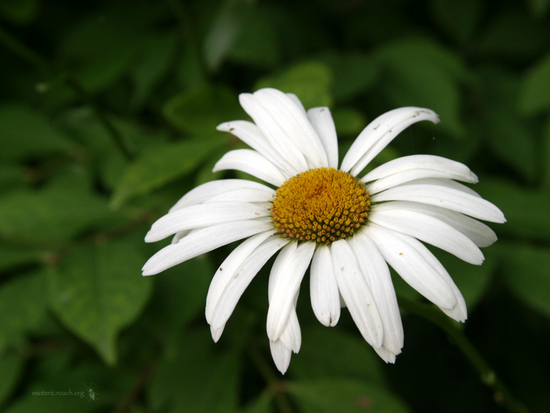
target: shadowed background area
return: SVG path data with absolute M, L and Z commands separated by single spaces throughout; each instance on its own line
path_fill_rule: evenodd
M 490 385 L 496 375 L 531 412 L 550 412 L 550 320 L 550 0 L 434 0 L 424 1 L 390 0 L 213 0 L 111 1 L 7 0 L 0 3 L 0 408 L 9 413 L 75 412 L 296 413 L 339 412 L 494 413 L 508 411 Z M 242 172 L 211 172 L 215 162 L 228 150 L 246 147 L 238 139 L 215 129 L 220 122 L 246 118 L 237 94 L 271 86 L 298 95 L 306 108 L 329 105 L 335 120 L 342 156 L 366 124 L 384 112 L 402 106 L 429 107 L 441 116 L 438 126 L 424 121 L 403 132 L 369 167 L 403 155 L 432 153 L 465 163 L 481 178 L 474 189 L 505 212 L 508 223 L 492 226 L 500 240 L 484 251 L 486 262 L 478 268 L 432 248 L 464 294 L 470 317 L 460 329 L 496 373 L 482 377 L 442 329 L 408 308 L 402 309 L 406 343 L 394 366 L 384 364 L 361 337 L 346 309 L 335 329 L 319 325 L 310 307 L 307 274 L 297 303 L 304 345 L 282 377 L 271 361 L 265 329 L 269 264 L 260 272 L 242 297 L 218 344 L 213 344 L 204 315 L 206 293 L 213 273 L 235 245 L 226 246 L 153 277 L 141 277 L 140 270 L 146 260 L 168 242 L 147 245 L 142 241 L 151 224 L 193 187 L 216 178 L 251 178 Z M 393 273 L 399 297 L 426 305 L 424 300 Z

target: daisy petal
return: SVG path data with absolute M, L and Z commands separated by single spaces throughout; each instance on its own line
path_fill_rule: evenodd
M 211 318 L 211 327 L 214 331 L 218 330 L 224 326 L 231 315 L 240 298 L 252 280 L 269 259 L 281 248 L 289 242 L 289 241 L 276 236 L 271 236 L 253 251 L 236 270 L 223 290 L 213 311 Z
M 372 346 L 376 348 L 381 347 L 383 340 L 383 326 L 375 300 L 369 288 L 355 256 L 348 242 L 342 239 L 331 243 L 331 251 L 334 270 L 340 293 L 344 299 L 351 315 L 354 321 L 365 340 Z
M 376 207 L 391 206 L 397 209 L 406 209 L 428 215 L 446 223 L 470 239 L 479 247 L 486 247 L 491 245 L 498 239 L 493 230 L 483 223 L 477 220 L 464 215 L 458 212 L 436 206 L 416 202 L 398 201 L 392 201 L 394 202 L 381 204 Z
M 417 122 L 424 120 L 428 120 L 434 123 L 439 123 L 439 117 L 432 111 L 428 109 L 413 107 L 405 107 L 390 111 L 380 116 L 374 120 L 361 132 L 348 151 L 342 162 L 341 170 L 349 172 L 356 177 L 373 158 L 393 140 L 398 134 L 409 126 Z
M 294 297 L 298 293 L 301 281 L 311 261 L 315 248 L 315 243 L 311 242 L 306 242 L 299 246 L 295 241 L 286 246 L 277 257 L 273 265 L 270 276 L 269 285 L 269 307 L 267 317 L 267 333 L 270 340 L 275 341 L 280 337 L 287 323 L 288 318 L 294 305 Z
M 232 169 L 239 170 L 254 176 L 277 187 L 281 186 L 284 183 L 285 179 L 280 170 L 267 159 L 256 151 L 245 149 L 238 149 L 226 153 L 215 165 L 213 169 L 213 172 Z
M 318 320 L 325 326 L 335 326 L 339 320 L 341 307 L 340 303 L 338 287 L 335 276 L 330 249 L 327 245 L 319 245 L 317 248 L 312 260 L 310 272 L 310 291 L 312 308 Z
M 257 233 L 273 229 L 273 224 L 270 219 L 266 220 L 256 219 L 255 220 L 237 221 L 229 222 L 195 230 L 175 244 L 168 245 L 151 257 L 145 264 L 142 269 L 143 275 L 153 275 L 163 271 L 173 266 L 227 244 L 231 242 L 257 234 Z
M 258 103 L 254 95 L 245 93 L 239 95 L 239 100 L 242 107 L 254 121 L 268 141 L 279 154 L 282 158 L 287 160 L 289 164 L 293 166 L 298 172 L 302 172 L 308 169 L 307 162 L 303 154 L 296 145 L 291 137 L 281 131 L 281 127 L 275 118 Z
M 440 308 L 451 309 L 457 305 L 457 300 L 451 288 L 445 280 L 416 249 L 412 247 L 401 239 L 395 232 L 381 228 L 372 222 L 365 231 L 365 234 L 372 239 L 384 258 L 405 281 L 421 294 Z
M 376 300 L 383 326 L 384 331 L 382 344 L 385 349 L 393 354 L 393 360 L 395 359 L 395 355 L 400 353 L 403 346 L 404 338 L 403 328 L 396 295 L 392 282 L 389 269 L 384 259 L 372 240 L 362 232 L 358 232 L 349 243 L 356 257 L 362 272 L 372 293 Z M 388 361 L 385 357 L 381 357 L 385 360 Z
M 392 352 L 382 345 L 380 348 L 374 348 L 374 349 L 379 356 L 381 358 L 387 363 L 389 363 L 394 364 L 396 359 L 396 354 Z
M 328 166 L 331 168 L 338 169 L 338 149 L 337 134 L 332 116 L 328 107 L 321 107 L 319 108 L 313 108 L 307 111 L 307 117 L 317 133 L 322 143 L 328 158 Z
M 414 238 L 402 234 L 396 233 L 395 235 L 415 250 L 447 283 L 455 296 L 457 304 L 452 309 L 440 308 L 446 315 L 460 322 L 464 322 L 467 317 L 467 309 L 465 301 L 460 291 L 446 270 L 436 257 L 420 242 Z
M 370 182 L 375 181 L 367 188 L 371 194 L 377 193 L 389 188 L 411 181 L 423 178 L 437 178 L 458 180 L 470 183 L 477 183 L 479 178 L 466 166 L 460 163 L 442 157 L 427 155 L 414 155 L 398 158 L 388 162 L 373 170 L 362 178 L 361 181 L 366 182 Z
M 253 251 L 267 239 L 271 235 L 276 231 L 271 230 L 256 235 L 247 239 L 231 252 L 229 256 L 225 259 L 216 272 L 210 284 L 206 300 L 206 306 L 205 313 L 207 322 L 210 324 L 212 319 L 212 315 L 222 293 L 225 288 L 242 263 L 251 255 Z
M 394 205 L 398 202 L 390 202 L 374 206 L 369 216 L 370 221 L 390 230 L 412 236 L 420 240 L 435 246 L 454 255 L 467 262 L 476 265 L 481 265 L 484 259 L 483 255 L 480 250 L 468 237 L 461 233 L 445 222 L 431 216 L 422 213 L 401 203 Z
M 209 200 L 214 197 L 229 191 L 240 189 L 272 190 L 272 189 L 260 183 L 246 180 L 236 179 L 229 179 L 225 180 L 218 180 L 205 183 L 193 189 L 184 195 L 169 211 L 169 213 L 181 208 L 202 203 Z
M 279 340 L 274 341 L 270 340 L 270 348 L 273 359 L 278 370 L 284 375 L 286 372 L 290 363 L 291 357 L 291 350 L 288 348 Z
M 294 353 L 298 353 L 300 349 L 301 345 L 301 331 L 298 319 L 295 308 L 298 295 L 294 298 L 294 307 L 291 311 L 288 318 L 287 323 L 279 339 L 286 347 L 291 349 Z
M 220 131 L 228 132 L 236 136 L 245 143 L 269 160 L 281 170 L 285 175 L 286 180 L 299 172 L 279 154 L 268 141 L 257 126 L 254 123 L 246 121 L 233 121 L 220 124 L 217 128 Z
M 163 239 L 180 231 L 198 228 L 202 228 L 227 222 L 251 219 L 267 216 L 271 214 L 268 203 L 256 204 L 244 202 L 220 202 L 216 203 L 207 203 L 181 208 L 176 211 L 163 216 L 154 223 L 145 238 L 145 242 L 155 242 Z
M 265 186 L 261 189 L 257 188 L 242 188 L 236 189 L 217 195 L 210 199 L 204 202 L 206 203 L 221 202 L 252 202 L 259 203 L 268 202 L 272 200 L 275 195 L 275 190 Z
M 449 181 L 433 179 L 420 179 L 422 180 L 413 181 L 387 190 L 371 197 L 371 201 L 376 203 L 384 201 L 397 200 L 418 202 L 433 205 L 452 210 L 486 221 L 500 223 L 506 222 L 503 213 L 493 204 L 482 198 L 477 194 L 473 195 L 471 190 L 466 191 L 464 186 L 453 181 Z

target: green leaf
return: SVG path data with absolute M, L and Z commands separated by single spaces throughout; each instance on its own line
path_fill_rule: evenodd
M 130 199 L 137 196 L 146 194 L 190 173 L 202 163 L 212 151 L 224 143 L 223 138 L 216 142 L 210 138 L 209 140 L 199 140 L 185 141 L 160 145 L 143 153 L 126 168 L 115 189 L 111 202 L 112 207 L 118 208 Z
M 185 133 L 191 134 L 195 137 L 204 136 L 214 136 L 219 137 L 223 136 L 215 129 L 220 123 L 243 118 L 244 114 L 239 105 L 237 96 L 230 89 L 223 87 L 201 86 L 175 96 L 166 103 L 163 109 L 164 117 L 175 127 Z
M 53 412 L 60 413 L 73 413 L 77 411 L 85 413 L 97 411 L 97 404 L 90 402 L 89 404 L 86 398 L 82 398 L 73 391 L 73 396 L 54 396 L 42 395 L 46 392 L 52 391 L 57 392 L 68 392 L 68 389 L 51 390 L 48 388 L 37 390 L 35 395 L 26 395 L 26 397 L 19 399 L 3 412 L 8 413 L 49 413 Z M 82 391 L 79 388 L 78 392 Z
M 544 168 L 542 182 L 543 186 L 546 190 L 550 190 L 550 118 L 546 124 L 544 128 L 543 134 L 542 155 L 543 162 Z
M 32 263 L 40 263 L 44 261 L 46 257 L 44 253 L 40 251 L 18 248 L 14 246 L 0 244 L 0 271 L 10 270 L 20 265 Z
M 0 314 L 7 315 L 0 318 L 0 355 L 9 346 L 20 342 L 28 332 L 36 327 L 44 319 L 46 308 L 46 297 L 44 296 L 45 284 L 43 274 L 39 272 L 21 275 L 3 284 L 0 289 Z
M 213 353 L 213 345 L 208 330 L 204 328 L 199 331 L 193 332 L 185 332 L 181 348 L 176 358 L 162 361 L 157 367 L 154 377 L 149 388 L 148 397 L 150 404 L 155 410 L 168 408 L 168 412 L 180 412 L 187 411 L 195 413 L 232 413 L 236 411 L 238 396 L 237 392 L 239 383 L 238 375 L 239 371 L 238 354 L 234 351 L 230 351 L 224 354 Z
M 550 205 L 550 194 L 546 191 L 540 191 L 523 188 L 501 179 L 482 178 L 474 188 L 482 196 L 499 207 L 503 212 L 507 220 L 505 224 L 501 225 L 493 224 L 489 225 L 497 232 L 497 235 L 507 235 L 514 238 L 520 238 L 546 241 L 550 240 L 550 216 L 548 213 L 548 205 Z
M 483 6 L 483 2 L 476 0 L 463 0 L 459 2 L 452 0 L 432 0 L 430 5 L 432 14 L 439 27 L 450 35 L 460 43 L 463 43 L 472 37 L 482 16 Z
M 49 268 L 49 304 L 61 321 L 75 334 L 93 346 L 107 364 L 113 364 L 116 360 L 116 336 L 121 329 L 131 323 L 139 314 L 148 300 L 151 289 L 151 279 L 140 277 L 140 268 L 146 259 L 136 246 L 127 240 L 120 240 L 93 245 L 76 247 L 57 265 Z
M 3 405 L 4 401 L 8 398 L 16 386 L 20 378 L 23 371 L 23 360 L 19 357 L 13 355 L 9 355 L 0 359 L 0 377 L 2 377 L 2 386 L 0 386 L 0 406 Z
M 550 93 L 547 92 L 550 90 L 550 54 L 548 54 L 531 69 L 527 74 L 523 83 L 519 100 L 520 110 L 527 115 L 535 115 L 543 111 L 548 111 L 550 108 Z
M 77 235 L 104 222 L 120 219 L 120 214 L 114 214 L 108 209 L 106 200 L 90 192 L 86 177 L 79 174 L 66 173 L 39 191 L 24 190 L 10 193 L 4 197 L 0 206 L 0 235 L 7 239 L 23 243 L 49 245 L 65 242 Z
M 332 97 L 330 91 L 330 87 L 332 80 L 332 74 L 329 68 L 325 64 L 315 61 L 311 61 L 301 63 L 275 75 L 260 79 L 255 85 L 255 89 L 268 88 L 275 88 L 287 93 L 295 93 L 301 101 L 306 110 L 313 107 L 327 106 L 331 106 L 332 102 Z
M 212 71 L 216 71 L 219 67 L 225 58 L 231 51 L 240 34 L 244 19 L 249 8 L 254 1 L 248 0 L 225 0 L 206 37 L 204 43 L 204 57 L 208 68 Z
M 514 243 L 503 244 L 500 249 L 501 255 L 500 255 L 503 262 L 502 269 L 507 284 L 511 292 L 532 308 L 540 312 L 550 318 L 550 302 L 548 298 L 550 295 L 550 252 L 547 248 L 536 247 L 529 245 Z
M 455 136 L 460 137 L 465 133 L 464 127 L 460 118 L 460 109 L 462 98 L 460 90 L 460 81 L 469 79 L 469 75 L 463 63 L 455 54 L 434 42 L 422 39 L 399 40 L 385 45 L 377 51 L 377 56 L 386 69 L 388 78 L 383 87 L 393 106 L 414 106 L 427 107 L 435 111 L 440 115 L 442 122 L 438 127 L 444 128 Z
M 242 413 L 273 413 L 273 405 L 272 396 L 268 392 L 264 392 L 255 400 L 249 403 L 242 411 Z
M 360 338 L 359 334 L 354 336 L 347 333 L 341 328 L 336 329 L 324 328 L 316 324 L 303 333 L 303 343 L 299 354 L 293 357 L 291 368 L 293 375 L 301 379 L 311 379 L 325 377 L 339 377 L 354 378 L 375 383 L 384 383 L 385 379 L 381 372 L 378 357 L 370 345 Z
M 13 105 L 0 107 L 0 147 L 0 159 L 9 160 L 23 160 L 36 157 L 44 157 L 63 153 L 67 154 L 72 150 L 74 145 L 69 141 L 64 133 L 53 125 L 49 119 L 35 110 L 25 106 L 17 106 Z
M 381 68 L 380 63 L 376 57 L 372 55 L 353 53 L 355 54 L 346 54 L 334 52 L 330 52 L 321 56 L 320 60 L 330 68 L 333 80 L 331 84 L 331 88 L 335 100 L 340 101 L 348 100 L 371 89 L 379 78 Z
M 294 381 L 287 384 L 287 390 L 296 400 L 303 413 L 358 413 L 362 412 L 377 413 L 391 412 L 396 413 L 403 413 L 411 411 L 396 396 L 383 387 L 356 380 L 337 378 L 328 378 L 319 380 L 303 381 Z

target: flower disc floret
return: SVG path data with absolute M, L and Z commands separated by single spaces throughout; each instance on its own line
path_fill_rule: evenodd
M 370 204 L 368 192 L 363 183 L 351 174 L 331 168 L 318 168 L 301 173 L 289 179 L 278 189 L 271 209 L 273 222 L 281 234 L 286 237 L 303 241 L 314 241 L 327 244 L 352 236 L 357 229 L 366 222 Z

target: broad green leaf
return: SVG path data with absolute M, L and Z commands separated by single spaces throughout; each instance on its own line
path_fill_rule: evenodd
M 337 136 L 347 135 L 351 135 L 355 139 L 359 134 L 367 125 L 367 121 L 364 115 L 360 112 L 355 109 L 351 108 L 341 108 L 333 110 L 332 114 L 337 132 Z
M 132 104 L 135 107 L 139 107 L 144 104 L 155 86 L 168 71 L 176 50 L 176 38 L 171 35 L 150 35 L 145 38 L 142 45 L 136 62 L 131 69 L 131 74 L 135 87 Z
M 327 377 L 343 377 L 364 380 L 374 383 L 384 383 L 385 380 L 380 369 L 380 363 L 376 354 L 370 345 L 360 338 L 359 334 L 354 336 L 347 333 L 341 328 L 325 328 L 317 324 L 303 332 L 303 343 L 299 354 L 293 356 L 291 364 L 291 371 L 294 377 L 301 379 L 315 379 Z M 343 313 L 348 310 L 342 309 Z
M 10 193 L 3 198 L 0 204 L 0 235 L 6 239 L 28 244 L 49 245 L 65 242 L 84 231 L 95 227 L 103 223 L 117 222 L 123 215 L 114 213 L 108 209 L 106 200 L 92 193 L 86 177 L 78 174 L 66 173 L 52 182 L 46 187 L 37 191 L 25 190 Z
M 542 180 L 543 186 L 546 190 L 550 190 L 550 118 L 544 127 L 543 135 L 542 152 L 542 156 L 544 168 Z
M 331 84 L 331 89 L 335 100 L 340 101 L 348 100 L 366 92 L 375 85 L 380 75 L 381 64 L 373 55 L 363 54 L 344 54 L 335 52 L 331 52 L 321 56 L 319 60 L 330 68 L 333 80 Z
M 260 79 L 255 86 L 255 90 L 263 88 L 275 88 L 287 93 L 295 93 L 301 101 L 306 110 L 313 107 L 327 106 L 331 106 L 332 102 L 332 97 L 330 91 L 330 87 L 332 80 L 332 74 L 328 66 L 322 63 L 315 61 L 311 61 L 301 63 L 275 75 L 270 76 Z
M 550 38 L 550 33 L 547 29 L 547 23 L 543 20 L 538 21 L 531 18 L 528 14 L 526 9 L 520 3 L 516 3 L 515 6 L 503 8 L 498 12 L 492 13 L 489 17 L 488 21 L 484 24 L 483 30 L 480 34 L 475 45 L 477 47 L 476 54 L 481 55 L 485 55 L 486 60 L 494 57 L 513 59 L 535 59 L 539 58 L 541 54 L 547 52 L 547 45 Z
M 475 185 L 474 189 L 484 198 L 498 206 L 503 212 L 507 220 L 506 224 L 489 224 L 495 231 L 499 235 L 506 235 L 514 238 L 518 238 L 547 241 L 550 240 L 550 216 L 548 213 L 548 205 L 550 205 L 550 194 L 546 191 L 539 191 L 520 187 L 507 181 L 500 179 L 482 178 L 479 183 Z
M 181 328 L 195 318 L 200 319 L 200 323 L 204 323 L 204 311 L 208 287 L 215 271 L 206 257 L 199 257 L 180 264 L 166 271 L 156 279 L 155 288 L 148 307 L 145 318 L 151 329 L 166 340 L 168 346 L 172 346 L 181 332 Z M 162 324 L 157 322 L 163 320 Z M 169 351 L 174 349 L 169 347 Z
M 222 137 L 221 133 L 215 129 L 220 123 L 238 119 L 242 119 L 245 115 L 244 111 L 240 108 L 236 94 L 229 89 L 225 87 L 202 86 L 187 91 L 175 96 L 166 103 L 163 108 L 164 115 L 169 122 L 184 133 L 190 134 L 194 137 L 207 136 L 211 136 Z
M 523 113 L 529 115 L 535 115 L 543 111 L 547 112 L 550 108 L 550 93 L 548 93 L 550 89 L 550 53 L 541 60 L 527 73 L 522 86 L 519 102 L 520 108 Z
M 460 137 L 465 133 L 463 124 L 460 118 L 460 109 L 462 98 L 460 90 L 460 82 L 470 77 L 463 64 L 457 56 L 434 42 L 421 39 L 413 39 L 409 40 L 402 40 L 387 44 L 377 51 L 377 56 L 386 69 L 388 80 L 382 85 L 393 106 L 414 106 L 427 107 L 438 113 L 442 121 L 438 126 L 450 132 L 455 136 Z
M 525 244 L 513 243 L 503 244 L 500 251 L 503 264 L 501 270 L 505 276 L 505 280 L 511 292 L 518 296 L 521 300 L 534 309 L 549 317 L 550 317 L 550 274 L 550 250 L 547 248 L 537 247 Z
M 550 5 L 550 1 L 548 0 L 528 0 L 533 15 L 538 18 L 543 18 L 547 13 L 548 9 Z
M 357 380 L 337 378 L 325 378 L 325 379 L 302 381 L 292 381 L 287 384 L 287 391 L 293 396 L 303 413 L 359 413 L 363 412 L 376 413 L 404 413 L 410 411 L 406 405 L 393 393 L 381 386 Z
M 230 52 L 229 57 L 232 61 L 240 62 L 251 66 L 268 67 L 273 67 L 280 61 L 281 53 L 278 34 L 275 30 L 272 22 L 268 13 L 263 12 L 258 6 L 250 9 L 241 28 L 241 34 Z
M 0 386 L 0 407 L 4 402 L 10 395 L 15 388 L 20 378 L 23 371 L 23 359 L 14 355 L 11 355 L 0 358 L 0 377 L 2 377 L 2 386 Z
M 13 105 L 0 107 L 0 147 L 0 159 L 7 160 L 23 160 L 38 157 L 44 157 L 62 153 L 69 154 L 74 146 L 64 133 L 52 124 L 52 123 L 47 117 L 30 107 Z
M 272 396 L 268 392 L 264 392 L 255 400 L 249 403 L 242 411 L 242 413 L 273 413 L 273 403 Z
M 96 403 L 90 402 L 85 398 L 80 397 L 80 389 L 69 396 L 69 389 L 64 389 L 54 390 L 48 387 L 41 389 L 34 392 L 18 400 L 3 411 L 6 413 L 49 413 L 53 412 L 60 413 L 70 413 L 79 412 L 86 413 L 96 411 L 98 407 Z M 62 395 L 56 396 L 45 395 L 48 391 L 61 392 Z
M 452 0 L 432 0 L 430 5 L 432 14 L 439 27 L 450 35 L 460 43 L 463 43 L 472 37 L 482 16 L 483 8 L 483 2 L 476 0 L 463 0 L 459 2 Z
M 219 12 L 207 34 L 204 43 L 204 57 L 208 68 L 212 71 L 216 71 L 219 67 L 225 58 L 231 51 L 240 34 L 243 25 L 243 21 L 254 0 L 225 0 L 219 10 Z
M 44 295 L 45 285 L 44 276 L 40 271 L 36 273 L 24 274 L 18 276 L 11 280 L 0 285 L 0 314 L 6 315 L 0 318 L 0 355 L 9 346 L 20 342 L 29 331 L 33 329 L 43 320 L 46 310 L 46 298 Z
M 10 245 L 6 245 L 0 244 L 0 271 L 10 270 L 23 264 L 36 263 L 44 262 L 48 256 L 41 251 L 20 248 Z
M 144 195 L 192 172 L 202 163 L 213 150 L 224 144 L 223 138 L 218 141 L 212 139 L 196 140 L 198 139 L 160 145 L 142 153 L 137 159 L 127 166 L 116 187 L 110 204 L 116 208 L 135 196 Z
M 128 239 L 113 241 L 75 247 L 58 264 L 49 268 L 49 302 L 51 307 L 62 322 L 75 334 L 93 346 L 107 364 L 114 364 L 116 360 L 116 337 L 119 331 L 133 321 L 139 314 L 149 298 L 152 280 L 140 276 L 140 269 L 146 258 Z
M 238 356 L 233 350 L 222 354 L 213 352 L 213 345 L 209 332 L 205 327 L 198 331 L 192 332 L 187 331 L 182 338 L 182 346 L 176 358 L 162 361 L 156 368 L 155 375 L 148 390 L 148 397 L 150 405 L 155 409 L 160 409 L 172 412 L 178 412 L 189 411 L 195 413 L 232 413 L 236 411 L 238 398 L 239 373 Z

